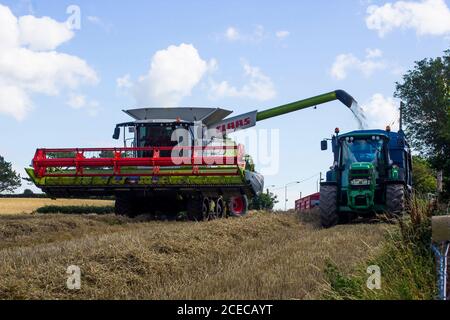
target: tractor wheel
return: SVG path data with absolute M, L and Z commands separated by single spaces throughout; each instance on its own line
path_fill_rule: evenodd
M 406 208 L 406 195 L 405 188 L 403 184 L 391 184 L 386 186 L 386 205 L 388 214 L 394 217 L 398 217 L 402 216 Z
M 337 205 L 337 186 L 327 185 L 323 185 L 325 186 L 321 186 L 320 195 L 320 200 L 319 204 L 321 225 L 325 228 L 329 228 L 334 226 L 338 224 L 339 220 L 339 215 Z
M 221 196 L 216 200 L 215 205 L 215 217 L 220 219 L 226 216 L 226 211 L 225 204 Z
M 134 217 L 136 216 L 135 207 L 133 202 L 133 198 L 126 196 L 116 196 L 115 205 L 115 214 L 117 215 L 130 217 Z
M 243 195 L 239 196 L 235 196 L 231 198 L 228 202 L 228 211 L 231 216 L 240 217 L 244 216 L 247 214 L 248 208 L 248 199 L 246 195 Z

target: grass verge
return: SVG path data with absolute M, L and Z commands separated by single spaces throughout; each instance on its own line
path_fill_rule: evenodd
M 436 272 L 435 259 L 431 247 L 431 218 L 434 208 L 427 202 L 415 197 L 412 202 L 409 215 L 398 222 L 398 228 L 388 233 L 385 243 L 381 251 L 358 268 L 353 274 L 347 275 L 343 272 L 331 261 L 326 261 L 325 274 L 331 289 L 326 291 L 325 298 L 329 299 L 400 300 L 427 300 L 436 298 Z M 373 265 L 378 266 L 381 272 L 381 288 L 372 290 L 367 287 L 368 278 L 371 277 L 366 268 Z

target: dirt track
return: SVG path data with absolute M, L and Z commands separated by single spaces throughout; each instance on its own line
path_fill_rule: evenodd
M 308 222 L 300 221 L 296 215 L 288 214 L 251 213 L 248 217 L 240 219 L 226 219 L 200 223 L 182 222 L 145 221 L 143 217 L 132 220 L 113 216 L 47 215 L 14 215 L 0 216 L 0 298 L 7 299 L 71 298 L 106 299 L 118 298 L 173 299 L 308 299 L 319 298 L 327 287 L 323 277 L 323 268 L 326 260 L 331 258 L 341 269 L 349 271 L 357 264 L 365 260 L 379 247 L 388 226 L 383 224 L 358 224 L 342 226 L 327 230 L 319 229 L 314 217 Z M 69 265 L 78 265 L 81 269 L 81 290 L 75 291 L 66 288 L 66 270 Z

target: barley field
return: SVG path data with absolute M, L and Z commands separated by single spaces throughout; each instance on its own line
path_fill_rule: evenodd
M 358 223 L 322 230 L 318 225 L 316 212 L 300 217 L 293 213 L 276 214 L 263 212 L 251 212 L 247 217 L 239 219 L 226 219 L 203 222 L 149 221 L 145 215 L 132 219 L 110 215 L 62 215 L 58 214 L 10 215 L 0 215 L 0 299 L 320 299 L 328 288 L 323 272 L 326 262 L 331 261 L 344 271 L 350 272 L 380 250 L 385 234 L 392 226 L 375 223 Z M 71 265 L 79 266 L 81 273 L 81 290 L 70 290 L 66 287 L 67 269 Z
M 96 206 L 100 206 L 113 205 L 115 202 L 107 200 L 71 199 L 60 199 L 54 200 L 47 198 L 0 198 L 0 215 L 11 214 L 28 214 L 34 212 L 37 208 L 42 207 L 47 205 L 64 206 L 69 206 L 74 205 L 81 206 L 85 205 Z

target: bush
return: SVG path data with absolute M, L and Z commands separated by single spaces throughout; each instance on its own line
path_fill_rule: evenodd
M 41 207 L 36 210 L 37 213 L 50 214 L 58 213 L 67 214 L 109 214 L 114 213 L 114 206 L 61 206 L 49 205 Z
M 324 272 L 332 289 L 324 296 L 329 299 L 374 299 L 427 300 L 433 299 L 437 296 L 435 259 L 431 247 L 431 216 L 435 208 L 426 201 L 416 197 L 411 201 L 410 216 L 399 221 L 399 228 L 389 234 L 386 243 L 379 254 L 358 269 L 355 275 L 343 275 L 332 262 L 328 262 Z M 380 267 L 381 273 L 381 290 L 371 290 L 366 287 L 367 276 L 366 270 L 369 265 L 376 265 Z

